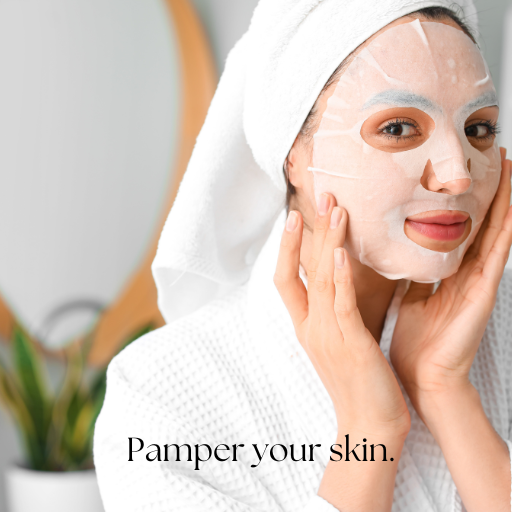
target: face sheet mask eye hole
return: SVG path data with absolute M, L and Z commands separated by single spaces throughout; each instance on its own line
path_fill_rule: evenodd
M 374 113 L 369 118 L 365 120 L 361 128 L 360 134 L 365 142 L 376 149 L 383 151 L 392 153 L 405 151 L 417 148 L 423 144 L 429 138 L 435 127 L 435 123 L 429 115 L 419 109 L 407 107 L 395 107 Z
M 499 131 L 497 120 L 498 118 L 498 107 L 486 107 L 475 112 L 468 118 L 465 124 L 465 134 L 471 145 L 480 151 L 485 151 L 493 146 L 496 136 Z

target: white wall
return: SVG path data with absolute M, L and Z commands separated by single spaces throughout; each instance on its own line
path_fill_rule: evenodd
M 7 418 L 2 410 L 0 410 L 0 512 L 7 512 L 5 500 L 4 477 L 4 471 L 9 461 L 14 460 L 18 460 L 20 455 L 19 440 L 16 432 L 11 423 L 9 418 Z
M 496 88 L 499 94 L 501 89 L 502 48 L 502 44 L 504 28 L 504 19 L 506 11 L 512 4 L 512 0 L 473 0 L 478 11 L 480 32 L 481 36 L 480 41 L 480 45 L 490 69 Z

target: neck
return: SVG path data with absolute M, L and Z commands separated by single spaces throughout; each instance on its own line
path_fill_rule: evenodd
M 381 337 L 387 311 L 398 282 L 387 279 L 379 274 L 369 267 L 350 257 L 350 261 L 352 266 L 354 277 L 354 283 L 358 307 L 365 325 L 375 339 L 379 342 Z M 307 274 L 307 263 L 310 257 L 310 250 L 312 242 L 312 233 L 306 228 L 303 234 L 303 240 L 300 261 Z
M 384 325 L 386 314 L 394 293 L 398 284 L 398 280 L 390 280 L 385 278 L 369 267 L 350 257 L 350 261 L 352 266 L 354 277 L 354 283 L 358 307 L 365 325 L 373 336 L 379 343 Z

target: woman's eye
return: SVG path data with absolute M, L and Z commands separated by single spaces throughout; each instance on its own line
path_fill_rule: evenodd
M 489 137 L 487 136 L 491 135 L 491 131 L 487 125 L 481 124 L 475 124 L 477 125 L 472 125 L 466 128 L 465 129 L 465 133 L 467 137 L 478 138 Z
M 382 131 L 382 133 L 395 137 L 402 137 L 406 138 L 419 134 L 415 127 L 409 124 L 405 123 L 393 123 L 387 125 Z
M 430 137 L 434 130 L 435 124 L 432 118 L 424 112 L 418 109 L 410 107 L 395 107 L 384 110 L 378 111 L 368 117 L 363 123 L 360 130 L 360 134 L 365 143 L 374 148 L 383 151 L 392 153 L 410 150 L 420 146 Z

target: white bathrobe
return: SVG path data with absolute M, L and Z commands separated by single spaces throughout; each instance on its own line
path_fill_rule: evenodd
M 153 511 L 157 512 L 228 511 L 267 512 L 332 511 L 338 510 L 316 495 L 330 453 L 329 448 L 336 440 L 337 428 L 333 405 L 322 383 L 295 335 L 291 320 L 272 282 L 284 220 L 281 215 L 257 260 L 248 283 L 236 288 L 228 295 L 213 301 L 195 312 L 141 338 L 115 358 L 109 367 L 107 397 L 96 427 L 94 453 L 101 492 L 107 512 Z M 414 410 L 404 392 L 411 415 L 412 425 L 400 459 L 394 492 L 393 512 L 452 512 L 464 510 L 440 448 Z M 506 273 L 501 282 L 496 305 L 470 372 L 470 380 L 479 391 L 485 411 L 497 432 L 511 448 L 512 402 L 512 276 Z M 196 467 L 194 461 L 148 462 L 145 457 L 147 444 L 173 444 L 241 445 L 236 462 L 211 460 Z M 322 445 L 314 450 L 314 460 L 277 462 L 270 459 L 267 452 L 260 464 L 251 444 L 257 444 L 261 452 L 265 445 Z M 388 312 L 380 346 L 387 358 L 398 309 L 406 282 L 400 282 Z M 128 437 L 136 437 L 144 441 L 145 449 L 133 455 L 133 462 L 128 462 Z M 479 450 L 478 446 L 468 446 L 467 450 Z

